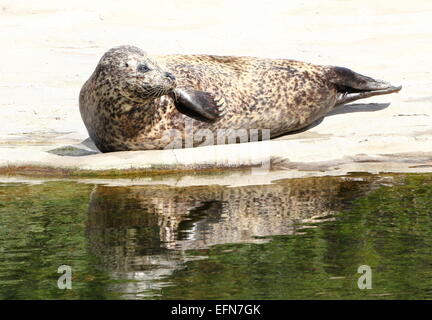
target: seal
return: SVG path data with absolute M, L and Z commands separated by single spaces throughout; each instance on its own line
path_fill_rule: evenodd
M 111 49 L 103 55 L 91 77 L 87 80 L 80 91 L 79 104 L 82 118 L 91 138 L 102 152 L 190 147 L 215 143 L 214 133 L 222 131 L 234 134 L 234 139 L 228 139 L 228 143 L 254 141 L 241 135 L 254 130 L 269 130 L 270 139 L 305 128 L 323 117 L 335 107 L 360 99 L 399 91 L 401 87 L 365 76 L 343 67 L 317 65 L 293 60 L 204 55 L 167 55 L 151 56 L 139 48 L 132 46 L 120 46 Z M 183 142 L 174 144 L 173 130 L 181 135 Z M 193 143 L 184 143 L 189 133 L 193 135 Z

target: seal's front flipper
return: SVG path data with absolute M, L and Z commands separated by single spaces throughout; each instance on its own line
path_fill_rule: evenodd
M 393 86 L 389 83 L 381 80 L 377 80 L 357 73 L 349 69 L 341 67 L 333 67 L 329 67 L 328 73 L 329 81 L 335 85 L 337 90 L 341 94 L 336 103 L 336 106 L 348 103 L 353 101 L 378 95 L 388 94 L 400 91 L 402 87 L 400 86 Z
M 218 106 L 213 96 L 209 93 L 202 91 L 195 91 L 193 90 L 189 91 L 178 89 L 174 89 L 171 95 L 174 101 L 175 106 L 178 111 L 194 119 L 205 122 L 212 122 L 216 121 L 220 114 Z

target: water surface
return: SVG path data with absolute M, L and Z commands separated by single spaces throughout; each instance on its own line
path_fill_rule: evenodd
M 432 299 L 432 175 L 355 175 L 344 177 L 328 177 L 284 180 L 268 185 L 238 187 L 216 186 L 190 187 L 147 186 L 116 187 L 63 181 L 32 185 L 15 183 L 0 185 L 0 299 L 336 299 Z M 60 290 L 57 286 L 59 265 L 70 265 L 73 271 L 72 290 Z M 357 285 L 359 265 L 368 265 L 373 269 L 372 290 L 360 290 Z

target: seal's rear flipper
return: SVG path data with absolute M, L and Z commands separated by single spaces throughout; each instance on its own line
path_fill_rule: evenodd
M 400 86 L 393 86 L 389 83 L 381 80 L 377 80 L 357 73 L 349 69 L 341 67 L 333 67 L 329 67 L 329 81 L 333 83 L 341 94 L 337 101 L 335 106 L 345 104 L 353 101 L 378 95 L 388 94 L 400 91 L 402 87 Z
M 203 91 L 187 91 L 179 89 L 175 89 L 172 93 L 171 96 L 178 111 L 194 119 L 205 122 L 212 122 L 216 121 L 219 116 L 219 109 L 217 104 L 211 94 Z
M 339 97 L 335 105 L 336 106 L 337 106 L 349 103 L 357 100 L 366 98 L 378 95 L 388 94 L 397 92 L 401 90 L 402 86 L 394 87 L 392 86 L 387 89 L 377 90 L 371 91 L 367 91 L 356 93 L 345 93 Z

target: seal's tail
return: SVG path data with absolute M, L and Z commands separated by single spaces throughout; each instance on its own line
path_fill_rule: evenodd
M 402 87 L 400 86 L 392 86 L 391 84 L 381 80 L 377 80 L 357 73 L 347 68 L 330 66 L 328 71 L 329 79 L 336 87 L 341 94 L 337 101 L 335 106 L 341 105 L 361 99 L 379 95 L 388 94 L 400 91 Z

